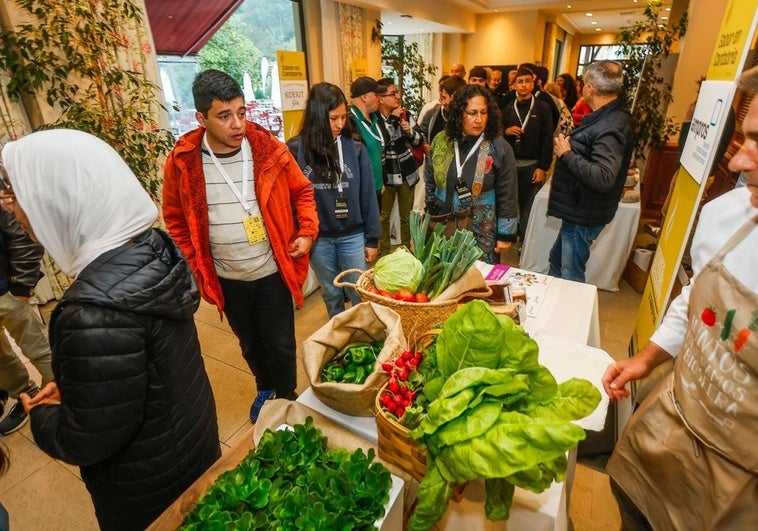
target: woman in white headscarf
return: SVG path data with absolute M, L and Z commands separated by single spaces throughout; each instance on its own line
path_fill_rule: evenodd
M 53 457 L 80 466 L 82 478 L 91 494 L 101 529 L 144 529 L 220 456 L 215 405 L 210 385 L 202 362 L 193 315 L 199 304 L 199 294 L 187 264 L 167 234 L 151 227 L 157 218 L 157 209 L 126 164 L 112 148 L 94 136 L 73 130 L 39 131 L 5 146 L 2 155 L 13 192 L 2 200 L 12 203 L 18 221 L 46 248 L 65 273 L 76 278 L 52 314 L 49 327 L 56 383 L 47 384 L 35 397 L 20 396 L 30 416 L 32 432 L 39 447 Z

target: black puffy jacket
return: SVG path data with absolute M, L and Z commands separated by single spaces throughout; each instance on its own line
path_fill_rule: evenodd
M 93 499 L 99 524 L 104 529 L 144 529 L 220 456 L 215 402 L 201 356 L 193 315 L 199 305 L 199 295 L 189 267 L 169 237 L 159 230 L 150 230 L 134 240 L 105 253 L 85 267 L 54 310 L 50 324 L 53 369 L 62 397 L 61 405 L 42 405 L 31 409 L 32 433 L 40 448 L 53 457 L 81 467 L 81 475 Z
M 609 223 L 615 215 L 633 153 L 635 139 L 634 122 L 630 113 L 624 108 L 622 99 L 618 98 L 586 116 L 580 126 L 573 130 L 570 136 L 571 150 L 556 162 L 548 206 L 549 215 L 583 226 L 597 226 Z

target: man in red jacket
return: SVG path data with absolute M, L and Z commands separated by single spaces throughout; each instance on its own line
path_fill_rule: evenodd
M 192 86 L 199 127 L 181 137 L 168 157 L 164 168 L 163 215 L 168 230 L 192 267 L 202 296 L 223 311 L 240 342 L 242 353 L 256 380 L 258 394 L 249 411 L 254 423 L 265 401 L 274 397 L 294 399 L 296 383 L 296 349 L 292 298 L 299 308 L 303 303 L 302 286 L 308 273 L 309 251 L 318 233 L 318 223 L 312 187 L 285 146 L 268 131 L 254 123 L 246 121 L 246 109 L 242 89 L 235 80 L 223 72 L 211 69 L 198 74 Z

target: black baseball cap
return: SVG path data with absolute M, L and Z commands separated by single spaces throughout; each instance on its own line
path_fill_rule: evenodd
M 353 81 L 350 88 L 350 98 L 356 98 L 362 96 L 370 92 L 373 92 L 379 95 L 383 94 L 387 91 L 387 87 L 378 83 L 373 78 L 366 76 L 362 76 Z

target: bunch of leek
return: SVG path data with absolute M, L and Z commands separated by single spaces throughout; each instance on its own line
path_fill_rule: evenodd
M 432 301 L 438 296 L 452 283 L 459 279 L 474 263 L 484 253 L 478 245 L 472 232 L 468 231 L 457 230 L 451 238 L 443 236 L 444 225 L 439 224 L 429 231 L 430 215 L 411 211 L 409 221 L 413 252 L 416 257 L 423 265 L 424 271 L 419 286 L 418 291 L 426 293 Z

